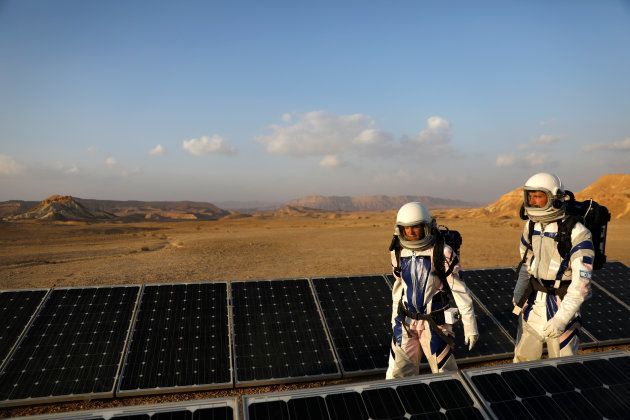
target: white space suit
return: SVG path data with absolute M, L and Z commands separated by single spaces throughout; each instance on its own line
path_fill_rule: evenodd
M 514 362 L 537 360 L 541 358 L 544 343 L 546 343 L 549 357 L 562 357 L 576 354 L 579 346 L 579 331 L 581 326 L 580 307 L 591 294 L 590 284 L 594 254 L 590 231 L 580 223 L 576 223 L 571 232 L 571 249 L 564 258 L 559 254 L 557 238 L 561 221 L 566 218 L 564 199 L 564 190 L 560 181 L 555 175 L 541 173 L 529 178 L 524 187 L 525 210 L 529 220 L 524 227 L 520 248 L 521 257 L 528 256 L 520 270 L 514 294 L 514 302 L 517 307 L 522 304 L 519 319 L 519 326 L 515 351 Z M 532 192 L 542 192 L 547 195 L 547 203 L 543 206 L 532 205 L 530 196 Z M 530 245 L 529 241 L 530 223 L 534 224 Z
M 395 230 L 402 246 L 400 250 L 391 252 L 392 265 L 394 269 L 395 282 L 392 289 L 392 315 L 391 319 L 393 331 L 387 379 L 408 377 L 419 373 L 419 364 L 423 352 L 433 372 L 457 370 L 452 347 L 445 339 L 452 340 L 453 335 L 452 326 L 447 324 L 440 318 L 449 301 L 442 282 L 434 268 L 434 248 L 436 244 L 437 228 L 434 220 L 426 208 L 419 203 L 405 204 L 399 211 Z M 456 255 L 448 245 L 443 247 L 445 272 L 451 271 L 446 278 L 463 322 L 466 343 L 472 348 L 477 340 L 478 334 L 472 299 L 466 286 L 459 276 L 460 268 Z M 408 240 L 403 231 L 405 226 L 420 226 L 423 232 L 420 239 Z M 429 314 L 433 314 L 433 321 L 413 318 L 425 318 Z M 400 312 L 399 305 L 403 305 L 405 313 Z M 444 242 L 438 242 L 439 247 Z

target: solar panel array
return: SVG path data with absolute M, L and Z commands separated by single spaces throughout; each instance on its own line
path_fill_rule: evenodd
M 543 418 L 558 419 L 563 418 L 572 419 L 627 418 L 630 412 L 630 355 L 626 352 L 607 352 L 566 358 L 544 359 L 539 361 L 462 370 L 462 373 L 485 407 L 496 419 L 536 419 Z
M 223 282 L 211 283 L 180 284 L 168 285 L 148 285 L 144 287 L 129 347 L 124 364 L 117 394 L 122 395 L 162 392 L 232 387 L 232 376 L 228 319 L 227 284 Z
M 308 279 L 293 279 L 289 280 L 232 282 L 231 287 L 233 307 L 234 359 L 236 386 L 243 386 L 285 382 L 306 381 L 327 378 L 335 378 L 341 375 L 324 325 L 309 283 Z
M 382 373 L 387 366 L 391 332 L 391 275 L 304 279 L 106 287 L 0 292 L 0 356 L 6 359 L 0 367 L 0 407 L 84 398 L 111 397 L 115 394 L 126 395 L 306 381 Z M 517 318 L 511 314 L 511 300 L 514 278 L 512 269 L 468 270 L 462 275 L 473 295 L 481 338 L 471 352 L 464 345 L 461 324 L 455 325 L 457 363 L 507 358 L 512 355 Z M 630 269 L 621 263 L 608 263 L 605 268 L 594 273 L 593 297 L 582 306 L 585 347 L 630 342 L 630 310 L 624 301 L 630 280 Z
M 480 402 L 457 372 L 423 375 L 405 379 L 361 383 L 344 386 L 321 387 L 316 389 L 243 396 L 243 415 L 245 420 L 284 420 L 303 419 L 307 420 L 324 419 L 398 419 L 409 418 L 413 419 L 446 418 L 477 419 L 487 418 Z
M 138 420 L 234 420 L 240 419 L 236 396 L 226 398 L 220 398 L 185 401 L 173 403 L 151 404 L 135 406 L 117 407 L 112 408 L 86 411 L 79 411 L 24 417 L 18 417 L 24 420 Z

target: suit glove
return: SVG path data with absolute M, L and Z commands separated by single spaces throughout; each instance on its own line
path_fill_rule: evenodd
M 547 321 L 543 330 L 543 338 L 558 338 L 563 334 L 565 329 L 565 325 L 561 325 L 561 322 L 554 317 Z
M 479 336 L 478 334 L 472 334 L 468 335 L 465 335 L 465 340 L 464 342 L 467 346 L 468 344 L 469 351 L 472 350 L 472 349 L 478 340 Z

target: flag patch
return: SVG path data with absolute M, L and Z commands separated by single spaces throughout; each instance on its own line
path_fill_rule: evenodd
M 580 270 L 580 277 L 583 278 L 591 280 L 592 276 L 592 272 L 590 271 L 584 270 Z

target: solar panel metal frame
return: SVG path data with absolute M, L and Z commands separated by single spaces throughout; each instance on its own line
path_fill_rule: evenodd
M 216 408 L 227 407 L 232 408 L 234 420 L 240 420 L 239 412 L 240 406 L 236 397 L 224 397 L 222 398 L 216 398 L 165 403 L 150 404 L 144 405 L 114 407 L 105 409 L 74 411 L 70 412 L 20 417 L 15 417 L 16 419 L 31 420 L 59 420 L 63 419 L 72 420 L 109 419 L 115 416 L 126 416 L 147 414 L 151 415 L 159 413 L 164 413 L 187 410 L 192 411 L 208 408 Z
M 385 373 L 388 367 L 368 370 L 350 371 L 345 371 L 340 358 L 327 322 L 325 318 L 323 309 L 315 288 L 314 280 L 330 278 L 346 278 L 350 280 L 354 278 L 371 277 L 382 277 L 385 285 L 389 286 L 390 292 L 392 288 L 391 285 L 385 276 L 377 274 L 373 275 L 359 275 L 347 276 L 315 277 L 308 280 L 316 300 L 316 303 L 320 312 L 330 342 L 333 348 L 334 354 L 340 370 L 343 377 L 351 377 L 364 376 Z M 391 340 L 391 335 L 385 338 L 386 346 L 389 348 Z M 391 311 L 391 306 L 389 306 L 385 309 L 389 312 Z M 389 327 L 389 328 L 391 332 L 391 327 Z
M 281 400 L 287 402 L 292 399 L 314 397 L 324 397 L 346 392 L 362 392 L 368 390 L 387 388 L 395 388 L 406 385 L 410 385 L 422 383 L 426 384 L 453 379 L 459 381 L 462 385 L 464 389 L 473 402 L 473 406 L 487 419 L 492 418 L 487 414 L 487 409 L 471 388 L 459 371 L 453 372 L 445 372 L 424 374 L 402 379 L 394 379 L 362 382 L 344 385 L 336 385 L 298 390 L 290 391 L 285 391 L 257 394 L 243 395 L 241 399 L 243 420 L 250 420 L 248 407 L 252 404 L 276 401 Z
M 46 292 L 42 298 L 38 305 L 31 315 L 29 319 L 16 339 L 12 344 L 5 356 L 4 359 L 0 360 L 0 372 L 4 368 L 4 364 L 10 359 L 14 352 L 17 347 L 17 344 L 21 341 L 24 334 L 28 329 L 39 312 L 43 305 L 43 304 L 47 299 L 52 289 L 46 288 L 42 288 L 40 289 L 12 289 L 0 290 L 0 294 L 4 293 L 19 292 L 44 291 Z
M 120 364 L 119 370 L 116 381 L 115 391 L 115 395 L 123 397 L 129 396 L 168 393 L 199 391 L 217 389 L 225 389 L 234 387 L 234 374 L 232 329 L 231 328 L 232 319 L 231 314 L 231 290 L 230 283 L 226 281 L 213 282 L 209 281 L 207 282 L 169 283 L 153 283 L 143 285 L 136 307 L 133 314 L 132 322 L 125 346 L 123 358 Z M 201 283 L 222 283 L 226 284 L 226 303 L 228 327 L 228 347 L 230 378 L 229 382 L 218 384 L 197 385 L 166 387 L 161 387 L 131 390 L 120 390 L 120 382 L 122 370 L 124 369 L 130 348 L 132 335 L 135 330 L 138 315 L 144 293 L 145 286 L 161 286 L 182 285 L 199 284 Z
M 616 357 L 630 356 L 630 352 L 618 350 L 613 351 L 590 353 L 591 354 L 542 359 L 535 361 L 515 363 L 464 369 L 460 371 L 467 384 L 484 407 L 485 411 L 492 413 L 489 402 L 484 398 L 482 393 L 475 385 L 472 378 L 479 375 L 483 375 L 495 373 L 499 374 L 504 372 L 513 371 L 545 366 L 551 366 L 556 367 L 561 364 L 575 362 L 581 362 L 591 360 L 604 359 L 608 359 Z
M 303 277 L 287 277 L 289 278 L 265 279 L 233 280 L 229 282 L 230 296 L 228 307 L 231 331 L 230 332 L 232 347 L 232 369 L 234 381 L 234 388 L 279 384 L 307 382 L 315 380 L 330 379 L 338 379 L 342 377 L 340 364 L 331 338 L 314 289 L 312 283 L 309 278 Z M 290 280 L 302 280 L 307 281 L 311 295 L 315 304 L 323 331 L 328 342 L 328 346 L 330 350 L 337 372 L 336 373 L 299 377 L 277 378 L 266 380 L 256 380 L 238 381 L 237 356 L 235 349 L 236 335 L 235 331 L 234 310 L 235 306 L 231 292 L 231 285 L 238 283 L 261 282 L 259 281 L 270 282 L 292 281 Z
M 137 311 L 139 301 L 144 285 L 140 284 L 128 284 L 123 285 L 88 286 L 84 287 L 80 286 L 51 288 L 46 296 L 46 300 L 41 303 L 37 313 L 39 315 L 45 303 L 50 297 L 54 291 L 59 290 L 92 289 L 119 288 L 138 288 L 138 292 L 134 303 L 122 348 L 116 372 L 113 378 L 112 389 L 105 392 L 74 394 L 68 394 L 55 396 L 39 397 L 0 401 L 0 408 L 37 404 L 66 401 L 85 400 L 114 397 L 115 392 L 122 366 L 122 360 L 125 355 L 131 331 L 131 325 Z M 13 353 L 17 350 L 24 339 L 26 335 L 27 329 L 23 333 L 15 347 Z M 30 328 L 36 317 L 31 320 Z M 6 364 L 12 359 L 8 358 Z M 3 371 L 6 366 L 2 366 Z

